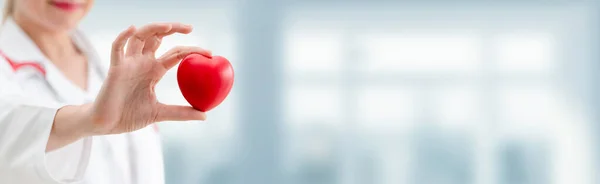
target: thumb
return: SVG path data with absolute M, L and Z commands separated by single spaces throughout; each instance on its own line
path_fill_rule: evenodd
M 206 120 L 206 114 L 203 112 L 195 109 L 189 106 L 170 105 L 160 104 L 158 109 L 159 109 L 156 120 L 157 122 L 164 121 L 178 121 L 199 120 Z

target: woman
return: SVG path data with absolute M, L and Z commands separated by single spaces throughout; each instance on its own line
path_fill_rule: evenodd
M 161 121 L 205 120 L 205 114 L 190 107 L 165 105 L 157 102 L 153 88 L 162 76 L 188 54 L 197 53 L 210 56 L 210 52 L 196 47 L 176 47 L 156 59 L 155 53 L 163 37 L 176 33 L 191 33 L 191 26 L 178 23 L 160 23 L 150 24 L 138 29 L 132 26 L 118 35 L 113 44 L 110 67 L 106 73 L 100 68 L 98 56 L 83 35 L 75 28 L 92 6 L 94 0 L 6 0 L 5 21 L 0 31 L 0 134 L 0 183 L 12 184 L 39 183 L 68 183 L 81 182 L 87 184 L 151 184 L 164 183 L 161 150 L 157 134 L 150 124 Z

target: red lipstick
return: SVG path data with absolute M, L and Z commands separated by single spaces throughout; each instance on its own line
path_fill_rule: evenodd
M 53 1 L 49 3 L 57 8 L 58 8 L 65 11 L 73 11 L 81 7 L 81 4 L 69 2 L 65 2 Z

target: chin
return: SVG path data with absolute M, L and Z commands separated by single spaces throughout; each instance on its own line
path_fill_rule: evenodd
M 78 21 L 70 21 L 63 20 L 59 21 L 48 21 L 47 27 L 51 30 L 59 32 L 61 31 L 65 31 L 69 32 L 77 28 L 78 26 Z

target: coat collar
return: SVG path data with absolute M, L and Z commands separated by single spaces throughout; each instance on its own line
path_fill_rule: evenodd
M 78 91 L 79 89 L 67 79 L 41 51 L 38 47 L 14 20 L 9 18 L 0 29 L 0 51 L 15 64 L 34 63 L 42 68 L 43 72 L 41 72 L 35 67 L 25 67 L 15 70 L 15 74 L 24 77 L 31 77 L 37 75 L 44 78 L 62 102 L 69 101 L 78 95 L 73 94 L 73 91 Z M 90 66 L 94 65 L 98 65 L 98 55 L 84 35 L 79 31 L 77 30 L 71 33 L 71 37 L 74 43 L 87 57 Z M 92 73 L 97 71 L 88 71 Z M 99 66 L 94 66 L 94 68 Z
M 46 58 L 35 44 L 23 30 L 15 23 L 13 19 L 9 18 L 4 23 L 0 29 L 0 49 L 1 53 L 4 58 L 3 59 L 9 60 L 11 65 L 30 64 L 32 63 L 40 66 L 42 71 L 46 69 L 45 65 L 43 61 L 47 59 Z M 41 73 L 38 70 L 29 68 L 28 69 L 22 68 L 24 69 L 19 69 L 14 72 L 21 74 L 30 74 Z
M 0 29 L 0 49 L 6 54 L 17 61 L 35 61 L 40 62 L 47 59 L 37 46 L 23 30 L 15 23 L 13 19 L 9 18 L 5 22 Z
M 9 58 L 10 58 L 17 63 L 29 63 L 31 62 L 38 63 L 45 68 L 52 64 L 47 57 L 43 54 L 39 48 L 14 20 L 13 18 L 8 18 L 4 24 L 0 28 L 0 51 Z M 80 30 L 76 30 L 71 33 L 71 37 L 74 43 L 87 57 L 95 59 L 99 57 L 87 38 Z M 98 62 L 94 60 L 93 62 Z

